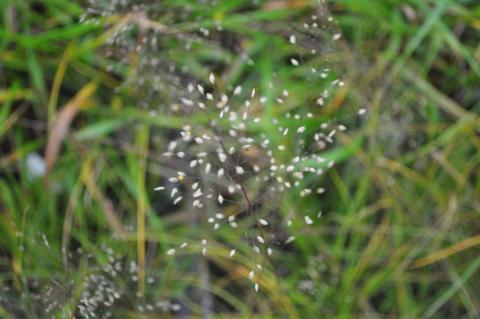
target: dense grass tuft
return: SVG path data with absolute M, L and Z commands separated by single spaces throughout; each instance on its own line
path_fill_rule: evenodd
M 169 171 L 160 155 L 171 137 L 167 134 L 182 127 L 186 119 L 172 111 L 152 117 L 146 92 L 134 90 L 130 79 L 138 69 L 133 55 L 121 56 L 129 63 L 117 63 L 119 58 L 105 45 L 110 28 L 121 21 L 121 15 L 105 17 L 99 24 L 78 22 L 84 11 L 80 1 L 56 0 L 34 1 L 0 1 L 0 248 L 0 318 L 44 318 L 47 310 L 62 319 L 75 310 L 77 316 L 85 316 L 94 297 L 105 301 L 94 311 L 117 318 L 160 318 L 183 316 L 286 318 L 479 318 L 480 262 L 478 255 L 480 221 L 480 7 L 477 1 L 429 0 L 390 1 L 378 0 L 332 0 L 327 3 L 343 34 L 331 51 L 324 53 L 344 82 L 327 102 L 321 120 L 338 119 L 351 130 L 337 133 L 337 142 L 324 156 L 338 163 L 318 180 L 325 192 L 307 200 L 287 192 L 276 214 L 288 219 L 294 209 L 316 220 L 307 229 L 303 221 L 281 229 L 283 239 L 295 234 L 297 240 L 275 252 L 274 263 L 265 266 L 258 294 L 248 279 L 252 264 L 250 246 L 238 232 L 220 231 L 209 239 L 208 259 L 200 257 L 201 242 L 192 244 L 174 258 L 166 254 L 172 245 L 204 236 L 205 228 L 193 227 L 189 210 L 175 208 L 170 201 L 154 190 Z M 277 57 L 289 54 L 288 44 L 269 43 L 263 35 L 245 27 L 245 23 L 260 20 L 284 21 L 295 6 L 303 6 L 305 1 L 266 1 L 264 7 L 279 10 L 259 10 L 246 17 L 237 11 L 246 1 L 218 1 L 220 5 L 197 7 L 198 20 L 207 27 L 211 17 L 219 18 L 233 32 L 250 35 L 250 42 L 240 44 L 260 59 L 253 77 L 242 78 L 249 63 L 228 52 L 198 46 L 193 57 L 179 54 L 172 57 L 181 63 L 187 61 L 197 77 L 208 79 L 208 67 L 229 66 L 228 83 L 268 83 L 273 68 L 296 96 L 292 103 L 306 113 L 309 105 L 297 106 L 312 95 L 311 88 L 295 82 L 291 63 L 273 63 Z M 165 1 L 163 12 L 177 12 L 185 1 Z M 207 121 L 198 113 L 188 120 L 201 124 Z M 175 26 L 187 33 L 194 25 L 183 23 Z M 230 260 L 231 242 L 236 244 L 236 260 Z M 276 133 L 270 126 L 258 129 Z M 360 108 L 367 113 L 358 117 Z

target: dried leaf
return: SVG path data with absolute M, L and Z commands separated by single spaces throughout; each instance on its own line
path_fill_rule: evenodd
M 95 83 L 91 82 L 83 87 L 72 100 L 65 105 L 59 112 L 50 129 L 45 152 L 45 156 L 47 167 L 47 171 L 45 175 L 45 184 L 48 185 L 49 174 L 57 159 L 61 144 L 65 137 L 72 121 L 78 112 L 83 108 L 88 105 L 89 100 L 96 90 L 97 86 Z

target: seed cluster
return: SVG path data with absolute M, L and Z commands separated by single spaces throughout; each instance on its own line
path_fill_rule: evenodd
M 264 253 L 267 258 L 273 254 L 275 245 L 290 244 L 296 237 L 291 235 L 283 238 L 278 233 L 279 216 L 276 212 L 285 194 L 297 194 L 301 198 L 324 193 L 325 189 L 312 187 L 318 177 L 335 164 L 321 154 L 333 144 L 336 133 L 347 130 L 346 126 L 319 117 L 334 91 L 345 86 L 345 82 L 337 76 L 327 56 L 341 36 L 323 2 L 294 14 L 289 21 L 250 21 L 244 27 L 260 32 L 271 41 L 278 41 L 287 51 L 271 59 L 288 67 L 288 74 L 272 73 L 268 82 L 264 83 L 257 67 L 262 55 L 249 52 L 238 45 L 227 47 L 221 43 L 227 37 L 239 42 L 248 41 L 249 35 L 240 34 L 217 18 L 207 28 L 201 8 L 187 4 L 180 9 L 181 13 L 172 21 L 161 9 L 149 3 L 132 3 L 126 0 L 105 2 L 92 0 L 85 16 L 86 20 L 117 14 L 121 16 L 108 41 L 108 50 L 126 64 L 132 61 L 126 59 L 134 51 L 139 61 L 124 84 L 140 88 L 143 97 L 140 106 L 156 106 L 151 114 L 156 117 L 168 112 L 187 114 L 183 128 L 169 132 L 170 139 L 162 154 L 172 174 L 153 190 L 168 198 L 174 206 L 186 208 L 192 212 L 196 211 L 214 231 L 227 227 L 245 234 L 244 238 L 251 246 L 255 256 Z M 195 59 L 196 52 L 215 47 L 248 67 L 241 79 L 233 82 L 228 79 L 230 68 L 220 61 L 206 63 Z M 300 216 L 306 227 L 314 224 L 322 213 L 307 213 Z M 186 247 L 188 242 L 168 248 L 165 255 L 172 256 Z M 256 10 L 268 10 L 268 5 L 253 1 L 249 5 Z M 201 239 L 201 254 L 207 255 L 209 245 L 207 239 Z M 307 91 L 304 97 L 298 89 L 290 90 L 292 80 Z M 194 72 L 189 65 L 203 63 L 203 72 Z M 296 215 L 279 224 L 288 227 Z M 234 258 L 237 248 L 233 246 L 227 257 Z M 268 206 L 267 212 L 259 216 L 259 208 Z M 213 7 L 220 4 L 215 1 L 202 1 Z M 234 14 L 246 16 L 250 13 L 247 5 L 244 12 Z M 257 272 L 263 265 L 256 263 Z M 258 291 L 258 284 L 255 280 L 254 288 Z
M 236 232 L 251 248 L 250 256 L 234 242 L 221 243 L 228 249 L 224 257 L 233 260 L 245 254 L 253 261 L 247 276 L 256 292 L 260 292 L 262 273 L 268 259 L 275 258 L 275 252 L 292 243 L 298 235 L 292 234 L 291 226 L 296 223 L 304 227 L 315 225 L 322 216 L 322 212 L 293 212 L 284 220 L 279 213 L 285 198 L 303 199 L 324 194 L 326 189 L 318 186 L 319 177 L 334 165 L 334 161 L 324 154 L 335 144 L 336 135 L 348 129 L 327 111 L 333 95 L 347 84 L 340 76 L 333 55 L 341 35 L 322 1 L 292 13 L 288 18 L 278 21 L 254 16 L 255 12 L 269 12 L 269 4 L 253 0 L 240 10 L 230 13 L 243 23 L 240 30 L 219 18 L 205 17 L 205 5 L 215 9 L 222 1 L 198 1 L 199 6 L 192 2 L 168 8 L 150 1 L 114 0 L 89 0 L 83 21 L 106 25 L 108 38 L 104 50 L 112 62 L 108 70 L 119 75 L 126 66 L 131 71 L 117 91 L 132 96 L 139 107 L 151 109 L 151 117 L 174 116 L 183 118 L 183 125 L 158 132 L 166 142 L 159 152 L 167 174 L 154 188 L 154 201 L 169 201 L 174 210 L 181 208 L 196 216 L 208 231 L 198 238 L 171 245 L 164 252 L 166 258 L 174 258 L 181 252 L 191 252 L 197 249 L 202 256 L 208 257 L 218 230 Z M 133 286 L 141 279 L 138 263 L 128 261 L 107 249 L 108 263 L 89 272 L 80 283 L 71 283 L 78 296 L 71 313 L 84 318 L 108 317 L 113 306 L 124 303 L 126 285 L 120 287 L 115 279 L 124 275 Z M 145 298 L 134 306 L 139 312 L 180 311 L 183 306 L 168 299 L 147 302 Z M 55 289 L 50 284 L 41 295 L 47 305 L 45 311 L 52 314 L 61 304 L 60 300 L 50 301 Z M 259 34 L 279 52 L 267 52 L 270 44 L 258 51 L 248 45 Z M 217 57 L 201 58 L 204 52 L 218 51 Z M 155 277 L 146 277 L 147 284 L 155 284 Z M 361 109 L 357 113 L 362 116 L 367 110 Z M 283 70 L 274 70 L 279 64 Z

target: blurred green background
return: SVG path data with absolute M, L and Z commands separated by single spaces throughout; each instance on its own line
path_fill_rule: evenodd
M 115 279 L 124 296 L 111 311 L 114 318 L 210 317 L 221 318 L 480 318 L 480 105 L 480 4 L 474 0 L 330 0 L 328 6 L 343 33 L 339 53 L 346 84 L 331 101 L 333 108 L 367 107 L 367 116 L 355 129 L 339 135 L 334 157 L 339 163 L 324 177 L 326 191 L 320 202 L 305 201 L 305 210 L 323 210 L 322 221 L 299 236 L 293 247 L 279 254 L 274 272 L 267 268 L 261 292 L 256 294 L 247 283 L 247 256 L 235 264 L 224 257 L 222 241 L 243 243 L 228 233 L 221 234 L 209 259 L 209 276 L 200 274 L 207 263 L 186 258 L 175 260 L 164 255 L 169 243 L 182 241 L 189 236 L 187 215 L 166 213 L 153 191 L 162 168 L 152 132 L 181 125 L 182 119 L 173 115 L 150 117 L 149 110 L 137 107 L 127 95 L 114 92 L 122 79 L 107 70 L 107 58 L 103 51 L 106 28 L 78 22 L 84 11 L 82 1 L 58 0 L 26 1 L 0 0 L 0 318 L 46 318 L 39 306 L 57 300 L 60 305 L 52 312 L 56 318 L 68 318 L 84 288 L 80 283 L 92 270 L 92 264 L 77 256 L 67 263 L 61 248 L 69 241 L 100 268 L 118 257 L 124 263 L 137 259 L 137 217 L 146 216 L 145 236 L 151 243 L 146 253 L 145 305 L 126 278 Z M 188 306 L 191 312 L 159 311 L 159 299 Z M 308 4 L 308 1 L 269 1 L 282 11 Z M 242 29 L 241 21 L 226 13 L 222 21 L 232 29 Z M 227 12 L 243 5 L 243 1 L 224 1 Z M 205 6 L 205 16 L 216 16 L 213 7 Z M 32 295 L 41 293 L 49 300 L 39 302 Z M 191 262 L 200 264 L 197 270 L 186 271 Z M 52 286 L 52 293 L 42 292 L 42 284 Z M 180 2 L 164 1 L 164 10 Z M 211 298 L 207 314 L 205 293 Z M 190 293 L 191 287 L 201 287 L 202 291 Z M 156 310 L 147 310 L 150 302 Z

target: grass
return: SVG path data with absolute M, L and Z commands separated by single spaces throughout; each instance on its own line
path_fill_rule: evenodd
M 156 315 L 139 311 L 139 307 L 165 299 L 188 306 L 196 317 L 205 310 L 204 300 L 191 291 L 214 298 L 213 317 L 304 318 L 477 318 L 480 314 L 478 240 L 480 204 L 480 46 L 480 6 L 474 1 L 430 1 L 332 0 L 329 5 L 344 35 L 335 58 L 341 60 L 346 86 L 336 92 L 328 107 L 331 111 L 368 108 L 366 120 L 360 124 L 348 119 L 355 129 L 339 135 L 336 148 L 325 156 L 340 162 L 321 180 L 327 190 L 320 200 L 300 200 L 293 195 L 285 197 L 280 213 L 287 217 L 293 208 L 307 212 L 324 212 L 320 222 L 306 231 L 294 223 L 292 233 L 298 236 L 293 247 L 276 254 L 275 267 L 267 267 L 257 294 L 246 279 L 251 265 L 247 245 L 234 233 L 222 230 L 213 238 L 207 262 L 197 256 L 198 247 L 192 246 L 176 260 L 164 255 L 170 244 L 203 236 L 202 228 L 189 226 L 189 211 L 174 210 L 153 191 L 167 168 L 158 157 L 168 129 L 180 127 L 185 120 L 174 115 L 149 117 L 149 111 L 138 106 L 127 90 L 113 92 L 121 81 L 106 69 L 109 60 L 101 53 L 106 31 L 95 25 L 77 23 L 83 10 L 78 2 L 62 0 L 0 2 L 0 195 L 0 318 L 40 318 L 32 296 L 43 285 L 59 280 L 54 299 L 65 298 L 65 304 L 57 310 L 57 317 L 63 319 L 82 293 L 82 280 L 119 254 L 121 261 L 139 260 L 140 271 L 134 288 L 130 275 L 117 279 L 124 295 L 113 313 L 115 318 L 152 318 Z M 273 71 L 288 79 L 290 70 L 277 68 L 263 34 L 254 34 L 247 50 L 259 58 L 257 74 L 265 88 Z M 205 79 L 208 71 L 199 61 L 208 58 L 229 61 L 232 67 L 227 80 L 235 84 L 247 66 L 242 60 L 225 52 L 206 50 L 191 58 L 179 54 Z M 203 23 L 207 27 L 212 15 L 221 16 L 226 26 L 241 33 L 250 31 L 242 26 L 248 17 L 232 13 L 243 1 L 224 1 L 216 13 L 206 8 Z M 48 180 L 32 177 L 26 162 L 32 152 L 43 156 L 49 167 Z M 252 19 L 282 19 L 286 12 L 257 12 Z M 238 243 L 238 261 L 224 258 L 230 248 L 225 243 Z M 310 90 L 289 82 L 293 92 L 308 95 Z M 68 259 L 61 250 L 83 250 Z M 174 317 L 174 313 L 162 312 L 155 317 Z M 197 26 L 186 24 L 177 27 L 187 31 Z M 263 124 L 262 131 L 274 132 L 273 128 Z M 200 123 L 206 120 L 199 117 L 190 120 Z

